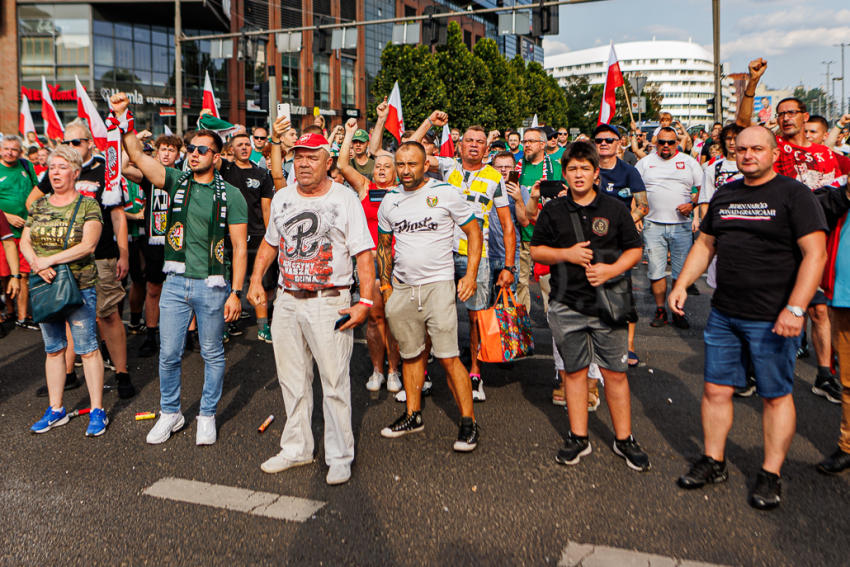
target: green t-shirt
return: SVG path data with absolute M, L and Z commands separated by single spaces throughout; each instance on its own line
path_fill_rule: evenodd
M 25 224 L 30 228 L 30 237 L 33 249 L 36 255 L 44 257 L 53 255 L 62 251 L 64 242 L 71 216 L 76 205 L 76 199 L 67 205 L 59 207 L 49 204 L 50 194 L 35 201 Z M 96 200 L 83 196 L 68 242 L 68 249 L 82 242 L 84 223 L 94 220 L 102 223 L 101 209 Z M 75 278 L 80 289 L 84 289 L 94 286 L 97 280 L 97 273 L 94 254 L 92 254 L 67 264 Z
M 189 206 L 186 217 L 185 240 L 185 272 L 182 276 L 193 279 L 206 279 L 209 275 L 209 251 L 211 244 L 209 240 L 209 226 L 212 219 L 214 190 L 213 183 L 205 184 L 192 180 L 189 184 Z M 239 189 L 225 182 L 227 205 L 227 225 L 240 224 L 247 224 L 248 220 L 247 204 Z M 173 168 L 166 168 L 166 179 L 164 189 L 173 198 L 177 189 L 177 183 L 183 172 Z M 229 275 L 230 260 L 227 256 L 225 262 L 228 267 L 228 279 Z
M 522 171 L 520 177 L 520 185 L 525 186 L 530 193 L 531 188 L 543 175 L 545 164 L 545 159 L 535 165 L 524 161 Z M 549 156 L 552 164 L 553 176 L 551 180 L 562 180 L 562 172 L 559 160 Z M 521 242 L 530 242 L 534 229 L 534 225 L 530 224 L 520 229 Z
M 145 204 L 144 196 L 139 185 L 129 179 L 125 178 L 127 186 L 127 198 L 124 207 L 125 213 L 135 214 L 144 210 Z M 127 218 L 128 231 L 128 235 L 131 239 L 140 237 L 145 234 L 144 227 L 144 220 L 138 220 Z
M 556 161 L 560 164 L 561 159 L 564 153 L 566 148 L 564 147 L 559 147 L 556 151 L 550 154 L 548 154 L 550 158 L 554 161 Z
M 36 176 L 31 163 L 23 159 L 24 167 L 21 160 L 17 160 L 14 166 L 10 167 L 0 160 L 0 211 L 19 216 L 26 220 L 27 216 L 26 201 L 35 184 Z M 22 229 L 10 225 L 15 238 L 20 238 Z

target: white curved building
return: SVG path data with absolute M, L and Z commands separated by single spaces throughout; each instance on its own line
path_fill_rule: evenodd
M 700 45 L 689 41 L 653 41 L 614 43 L 621 70 L 627 80 L 630 74 L 639 73 L 647 77 L 647 83 L 658 87 L 663 96 L 662 108 L 689 126 L 699 124 L 711 125 L 713 118 L 706 111 L 707 99 L 714 96 L 712 54 Z M 544 66 L 547 72 L 558 80 L 563 87 L 571 77 L 586 76 L 591 84 L 602 84 L 605 79 L 610 46 L 604 45 L 555 55 L 546 55 Z M 730 79 L 723 79 L 723 103 L 724 117 L 728 120 L 734 118 L 736 103 Z

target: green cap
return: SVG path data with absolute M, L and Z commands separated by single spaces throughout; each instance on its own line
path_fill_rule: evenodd
M 360 142 L 369 142 L 369 136 L 366 130 L 362 129 L 358 129 L 354 134 L 352 140 Z

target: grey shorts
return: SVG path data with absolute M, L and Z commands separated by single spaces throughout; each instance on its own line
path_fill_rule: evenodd
M 569 373 L 578 371 L 589 366 L 592 361 L 602 368 L 617 372 L 627 371 L 628 335 L 627 326 L 613 328 L 602 321 L 599 317 L 582 314 L 557 301 L 550 301 L 547 317 L 551 331 L 559 353 L 564 362 L 564 370 Z
M 426 333 L 431 338 L 433 353 L 436 358 L 451 358 L 459 355 L 458 343 L 456 297 L 454 281 L 445 281 L 413 286 L 393 280 L 393 292 L 385 307 L 385 315 L 391 331 L 398 343 L 400 355 L 404 359 L 412 359 L 421 354 L 426 346 Z

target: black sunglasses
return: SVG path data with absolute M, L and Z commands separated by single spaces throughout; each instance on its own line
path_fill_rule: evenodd
M 267 136 L 258 136 L 254 135 L 253 138 L 256 140 L 266 140 L 267 138 Z
M 196 149 L 199 154 L 203 156 L 207 154 L 211 149 L 209 146 L 188 144 L 186 147 L 188 154 L 194 153 Z
M 609 145 L 614 143 L 618 139 L 616 138 L 595 138 L 594 141 L 596 144 L 600 144 L 604 143 Z
M 62 144 L 71 145 L 77 147 L 81 145 L 88 140 L 87 138 L 84 138 L 80 139 L 63 140 Z
M 678 140 L 656 140 L 656 144 L 659 145 L 665 145 L 674 146 L 678 144 Z

